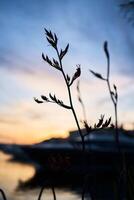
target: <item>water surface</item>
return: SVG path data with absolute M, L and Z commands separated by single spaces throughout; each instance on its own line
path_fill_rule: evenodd
M 38 196 L 39 192 L 39 189 L 27 190 L 24 191 L 20 190 L 18 192 L 17 188 L 19 181 L 25 181 L 32 177 L 34 175 L 35 171 L 33 166 L 31 165 L 12 162 L 9 161 L 11 157 L 12 156 L 0 152 L 0 186 L 6 193 L 8 200 L 36 200 Z M 57 200 L 76 200 L 80 199 L 79 195 L 74 192 L 67 190 L 56 189 Z M 51 192 L 51 190 L 47 189 L 42 197 L 42 199 L 48 200 L 52 200 L 53 198 Z M 1 198 L 0 196 L 0 200 L 2 200 Z

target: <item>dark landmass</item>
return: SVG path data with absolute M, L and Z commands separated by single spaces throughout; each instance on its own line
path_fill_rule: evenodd
M 95 132 L 86 137 L 85 141 L 86 147 L 86 151 L 83 153 L 81 150 L 81 141 L 77 131 L 71 132 L 69 137 L 66 139 L 51 139 L 37 144 L 31 145 L 16 145 L 0 144 L 0 150 L 11 155 L 10 161 L 32 164 L 35 168 L 35 175 L 30 179 L 25 182 L 19 182 L 18 189 L 24 189 L 38 187 L 45 185 L 45 187 L 51 187 L 51 185 L 60 188 L 67 188 L 78 191 L 82 186 L 83 181 L 83 177 L 86 177 L 88 186 L 94 195 L 98 195 L 98 198 L 106 196 L 106 199 L 114 199 L 113 195 L 113 191 L 115 187 L 117 176 L 119 179 L 120 170 L 122 167 L 122 156 L 117 147 L 115 143 L 114 130 L 111 129 L 101 130 L 102 131 Z M 131 174 L 131 178 L 134 179 L 134 131 L 126 131 L 121 129 L 119 130 L 120 138 L 120 143 L 121 151 L 123 154 L 127 168 Z M 103 188 L 105 188 L 105 192 L 104 193 Z

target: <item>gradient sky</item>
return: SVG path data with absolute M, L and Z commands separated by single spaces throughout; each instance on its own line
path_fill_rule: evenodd
M 33 97 L 39 97 L 40 93 L 46 95 L 50 92 L 54 93 L 61 99 L 68 103 L 68 98 L 65 85 L 61 76 L 61 74 L 44 63 L 41 57 L 42 52 L 46 53 L 50 56 L 55 56 L 51 47 L 47 44 L 44 33 L 44 27 L 50 29 L 58 35 L 59 41 L 59 45 L 64 48 L 68 42 L 70 45 L 69 51 L 64 61 L 64 66 L 66 73 L 72 75 L 76 68 L 76 64 L 81 64 L 82 75 L 81 76 L 81 93 L 86 106 L 88 121 L 92 124 L 99 118 L 100 114 L 106 114 L 106 116 L 113 116 L 113 109 L 106 86 L 103 81 L 98 80 L 89 73 L 89 68 L 106 75 L 106 59 L 103 50 L 103 41 L 108 41 L 111 58 L 111 81 L 117 85 L 119 94 L 119 122 L 127 128 L 132 128 L 134 120 L 134 68 L 133 64 L 134 56 L 134 28 L 127 20 L 124 14 L 119 7 L 121 0 L 65 0 L 18 0 L 1 0 L 0 3 L 0 142 L 30 143 L 37 142 L 50 137 L 62 136 L 66 136 L 68 131 L 76 128 L 72 113 L 56 105 L 48 104 L 39 105 L 34 102 Z M 80 120 L 83 119 L 81 108 L 76 97 L 76 84 L 74 84 L 72 90 L 75 106 Z

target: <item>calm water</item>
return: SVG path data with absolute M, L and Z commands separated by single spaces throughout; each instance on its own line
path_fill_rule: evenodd
M 24 181 L 27 180 L 33 176 L 35 171 L 33 166 L 32 166 L 25 164 L 13 163 L 8 161 L 10 158 L 10 156 L 0 152 L 0 187 L 5 190 L 8 200 L 36 200 L 38 196 L 39 192 L 39 190 L 38 189 L 23 191 L 16 191 L 16 188 L 18 184 L 19 179 L 20 180 Z M 77 200 L 81 197 L 76 194 L 69 191 L 60 190 L 56 190 L 57 198 L 57 200 Z M 51 191 L 47 190 L 46 189 L 44 196 L 42 196 L 42 200 L 44 199 L 47 200 L 51 200 L 53 199 L 51 193 Z M 1 198 L 0 196 L 0 200 L 2 200 Z

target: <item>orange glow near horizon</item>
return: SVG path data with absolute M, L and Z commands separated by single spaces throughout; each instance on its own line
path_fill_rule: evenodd
M 77 127 L 75 126 L 65 131 L 63 128 L 58 129 L 58 125 L 53 127 L 54 128 L 42 128 L 42 127 L 41 123 L 38 127 L 35 128 L 31 123 L 31 127 L 26 126 L 28 125 L 22 126 L 24 125 L 20 126 L 17 125 L 13 126 L 9 125 L 5 126 L 0 126 L 0 143 L 8 143 L 13 144 L 11 143 L 18 144 L 32 144 L 37 143 L 53 138 L 65 138 L 69 136 L 69 132 L 72 130 L 77 130 Z M 132 123 L 124 123 L 123 126 L 126 130 L 133 130 L 134 128 L 134 124 Z M 2 133 L 3 131 L 3 135 Z M 72 122 L 73 124 L 73 121 Z
M 17 132 L 15 133 L 11 131 L 7 131 L 6 134 L 0 134 L 0 143 L 9 143 L 13 144 L 11 143 L 18 144 L 32 144 L 44 141 L 45 140 L 52 138 L 64 138 L 68 137 L 69 133 L 66 131 L 59 130 L 53 131 L 47 130 L 45 131 L 41 130 L 37 131 L 33 130 L 33 131 L 26 132 L 26 130 L 22 129 L 21 128 L 21 132 L 19 129 L 17 134 Z

